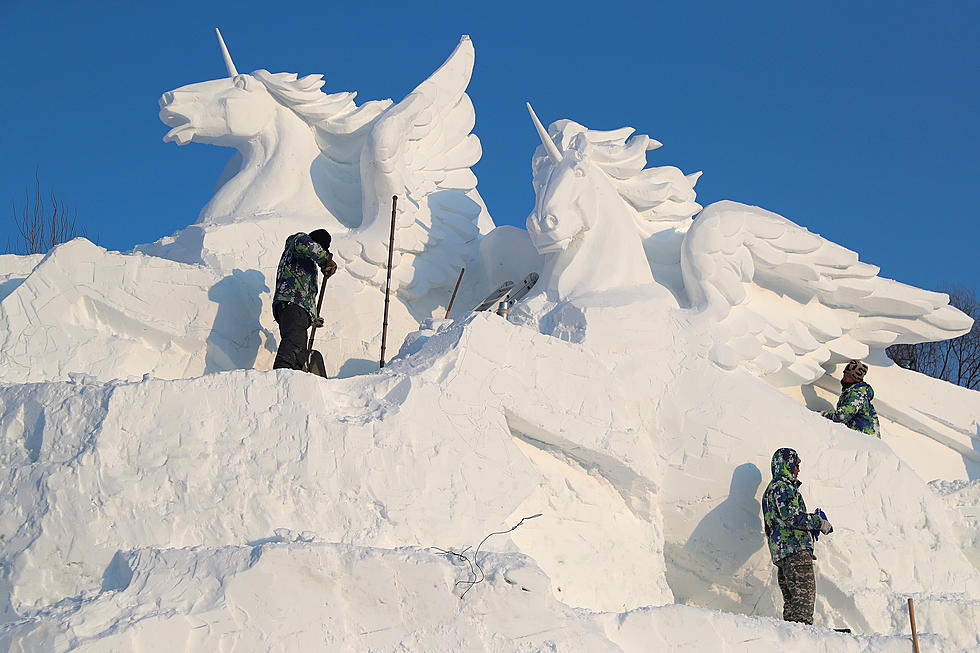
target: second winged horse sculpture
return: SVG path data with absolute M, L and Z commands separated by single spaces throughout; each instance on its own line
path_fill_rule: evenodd
M 869 355 L 873 348 L 953 338 L 970 330 L 972 319 L 948 304 L 948 295 L 923 290 L 878 276 L 879 268 L 859 261 L 856 253 L 819 236 L 783 217 L 760 208 L 729 201 L 716 202 L 698 213 L 693 187 L 700 173 L 685 176 L 676 167 L 646 168 L 646 151 L 660 144 L 627 128 L 606 132 L 590 130 L 569 120 L 556 121 L 548 132 L 527 105 L 542 142 L 534 158 L 535 209 L 528 219 L 528 231 L 546 263 L 540 284 L 557 300 L 568 300 L 673 278 L 663 269 L 673 267 L 677 281 L 672 289 L 680 310 L 711 335 L 711 358 L 725 369 L 741 367 L 778 385 L 809 383 L 827 373 L 823 366 Z
M 442 66 L 399 103 L 384 100 L 355 105 L 353 92 L 324 93 L 322 75 L 275 74 L 262 69 L 240 75 L 219 32 L 218 37 L 229 77 L 185 86 L 166 92 L 160 100 L 160 119 L 171 128 L 165 139 L 182 145 L 192 141 L 231 147 L 237 150 L 198 220 L 199 225 L 216 225 L 268 217 L 301 217 L 311 225 L 324 226 L 334 233 L 337 253 L 348 273 L 377 286 L 384 282 L 392 195 L 399 196 L 393 287 L 405 298 L 416 298 L 455 279 L 456 272 L 476 250 L 479 231 L 493 228 L 470 169 L 482 154 L 479 138 L 472 133 L 476 115 L 466 91 L 475 58 L 471 40 L 465 36 Z

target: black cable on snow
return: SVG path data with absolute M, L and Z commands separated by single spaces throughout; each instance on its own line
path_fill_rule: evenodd
M 475 585 L 485 580 L 485 573 L 477 558 L 481 548 L 486 541 L 494 535 L 505 534 L 512 532 L 528 520 L 542 516 L 542 512 L 533 515 L 524 517 L 516 524 L 508 530 L 492 532 L 485 537 L 481 541 L 474 552 L 472 561 L 465 553 L 470 547 L 468 546 L 458 552 L 447 550 L 434 546 L 429 548 L 449 556 L 454 556 L 464 561 L 469 565 L 471 574 L 473 579 L 465 579 L 456 581 L 454 588 L 461 584 L 468 584 L 468 586 L 459 597 L 461 601 L 470 589 Z M 477 578 L 477 572 L 479 572 L 479 578 Z

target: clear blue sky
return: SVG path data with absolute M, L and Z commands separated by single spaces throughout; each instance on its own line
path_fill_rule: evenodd
M 600 130 L 629 125 L 665 143 L 649 156 L 651 164 L 705 171 L 697 187 L 701 204 L 728 198 L 765 207 L 860 253 L 862 260 L 881 266 L 883 275 L 930 289 L 948 281 L 976 287 L 980 272 L 978 210 L 980 83 L 980 2 L 554 2 L 443 3 L 265 2 L 68 3 L 3 0 L 0 4 L 0 57 L 5 66 L 0 94 L 0 195 L 7 219 L 0 220 L 0 252 L 11 234 L 10 200 L 21 205 L 38 166 L 42 185 L 78 211 L 79 221 L 105 247 L 122 250 L 167 235 L 195 221 L 232 151 L 211 146 L 162 143 L 167 128 L 157 119 L 157 97 L 176 86 L 226 75 L 212 29 L 220 26 L 241 72 L 257 69 L 325 74 L 327 91 L 357 90 L 359 101 L 388 97 L 398 100 L 439 66 L 464 32 L 473 36 L 477 63 L 470 88 L 485 155 L 476 168 L 480 190 L 497 224 L 522 224 L 532 205 L 530 157 L 538 141 L 522 104 L 529 99 L 544 122 L 566 117 Z

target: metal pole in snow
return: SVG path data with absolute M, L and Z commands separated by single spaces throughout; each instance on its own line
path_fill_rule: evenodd
M 391 228 L 390 233 L 387 275 L 385 294 L 384 316 L 380 360 L 380 368 L 383 368 L 385 364 L 385 357 L 386 337 L 388 322 L 390 281 L 391 277 L 394 238 L 395 232 L 396 210 L 397 196 L 393 195 L 392 200 Z

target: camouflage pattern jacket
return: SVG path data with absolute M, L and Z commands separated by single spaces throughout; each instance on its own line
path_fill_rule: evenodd
M 823 411 L 823 416 L 836 422 L 842 423 L 854 430 L 881 438 L 878 416 L 872 402 L 874 395 L 874 391 L 868 383 L 862 381 L 854 383 L 843 388 L 835 410 Z
M 315 303 L 317 295 L 317 268 L 331 259 L 331 253 L 302 232 L 288 236 L 278 267 L 275 292 L 273 303 L 294 303 L 305 309 L 309 315 L 312 322 L 315 317 Z
M 798 489 L 801 482 L 793 478 L 793 467 L 798 457 L 793 449 L 780 449 L 774 454 L 771 464 L 773 477 L 763 494 L 762 503 L 763 519 L 772 561 L 775 563 L 790 555 L 806 549 L 814 559 L 812 530 L 820 530 L 821 518 L 815 513 L 807 513 L 805 502 Z

